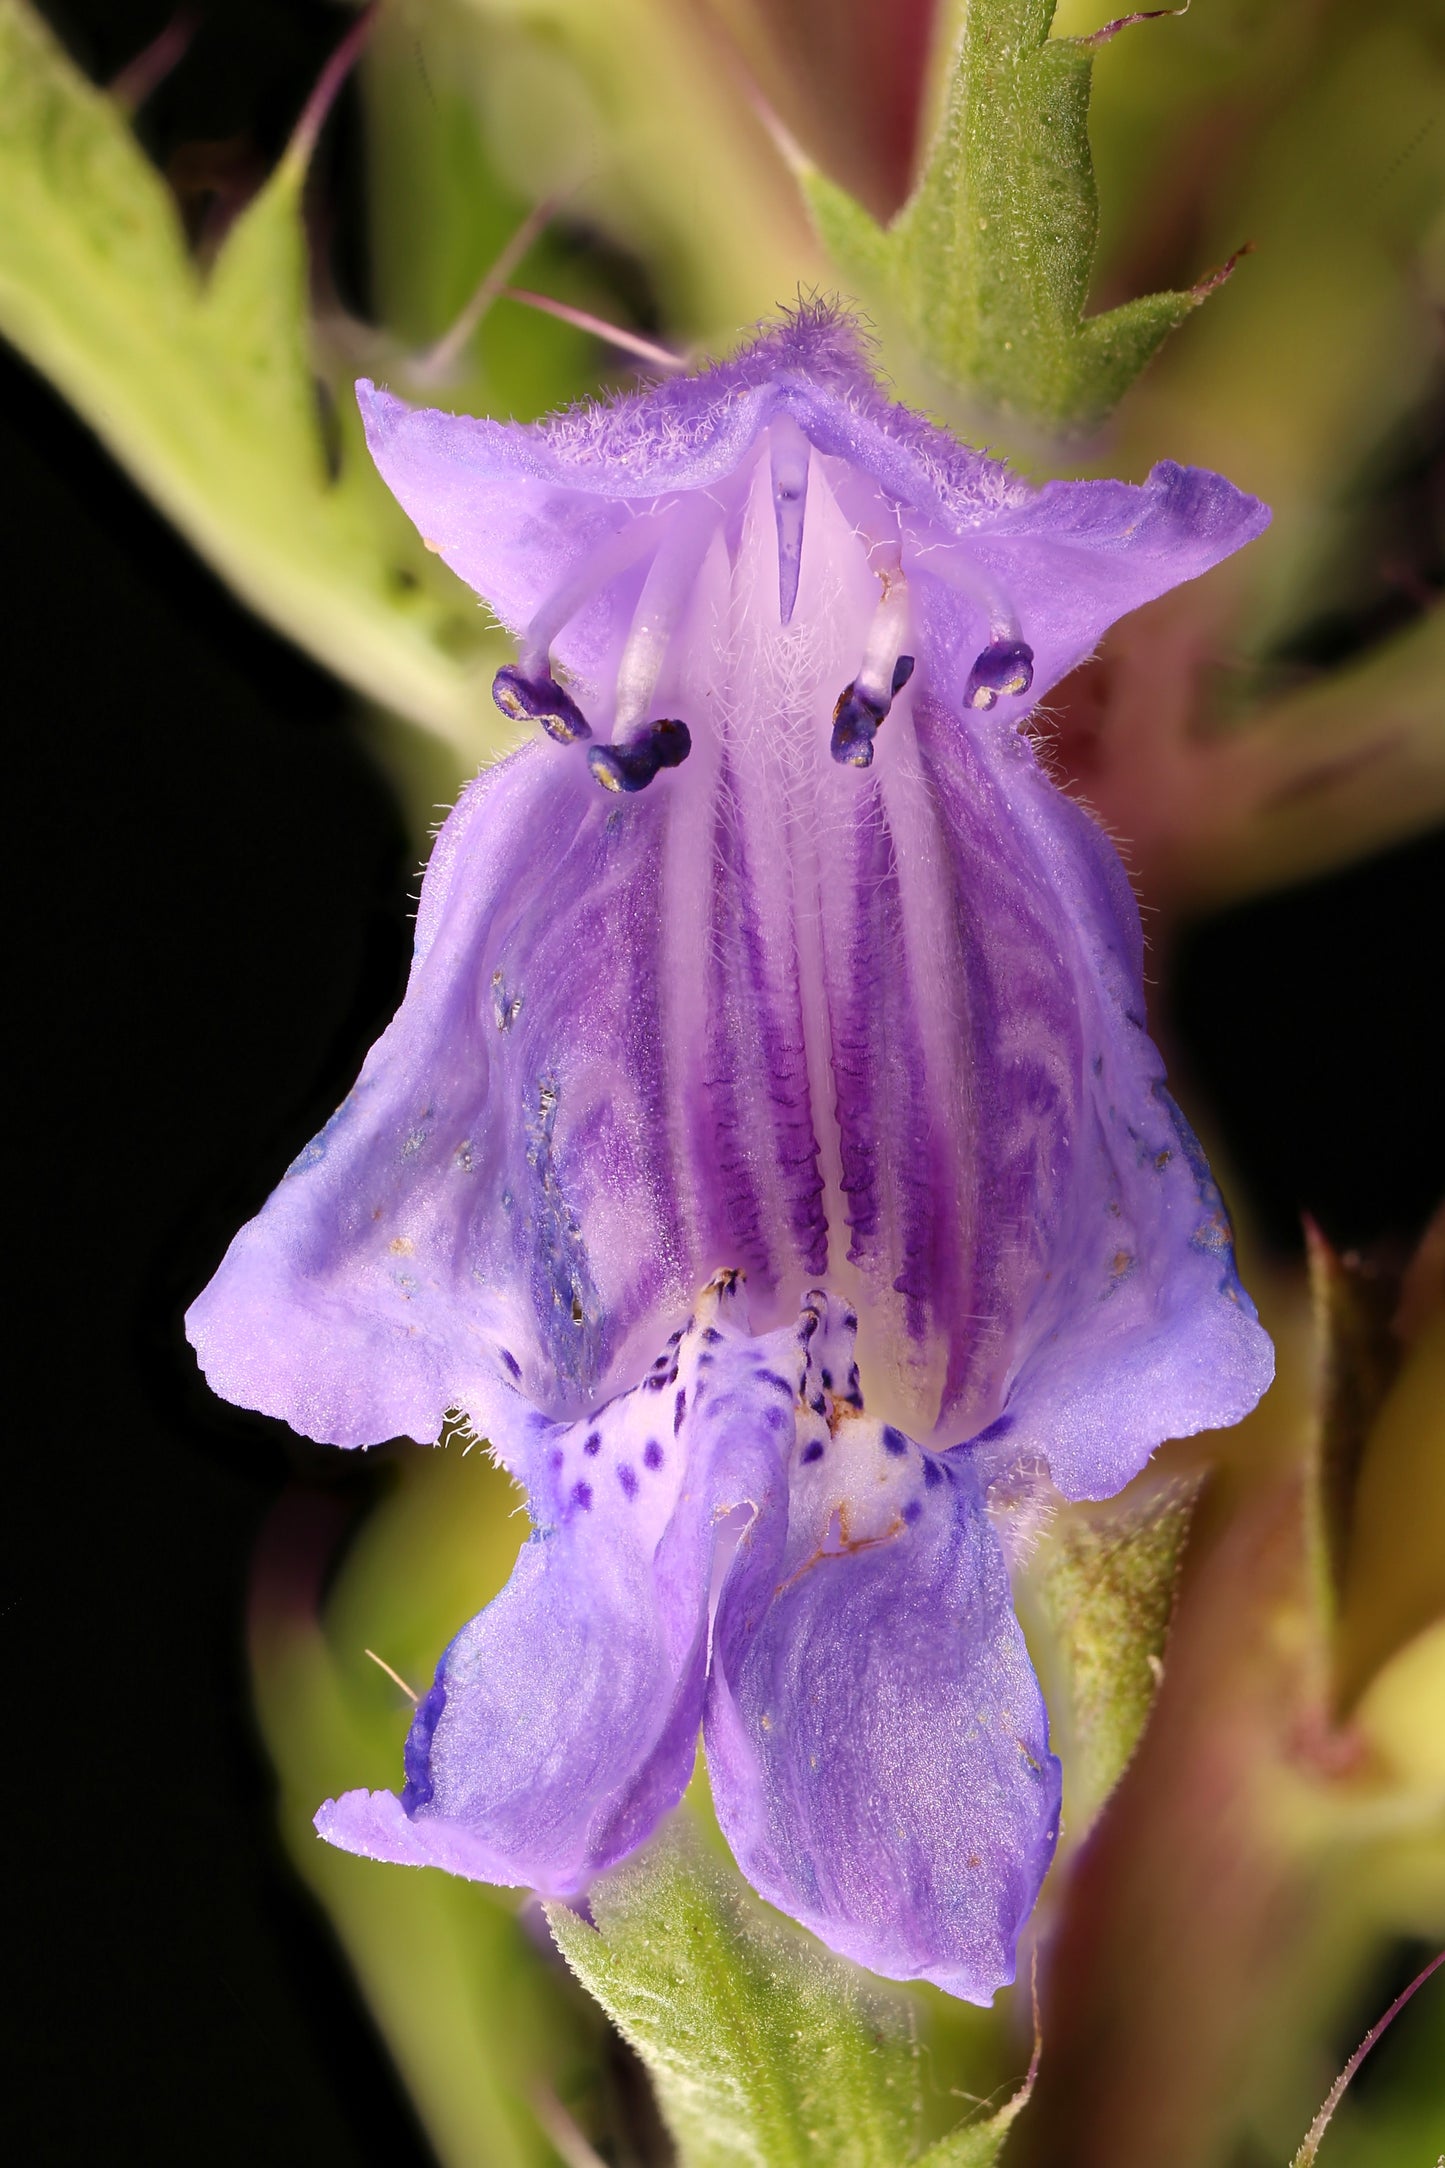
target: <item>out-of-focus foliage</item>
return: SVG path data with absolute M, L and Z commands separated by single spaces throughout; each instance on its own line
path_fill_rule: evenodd
M 1127 30 L 1097 56 L 1091 129 L 1102 210 L 1098 302 L 1196 272 L 1250 240 L 1256 251 L 1164 350 L 1125 403 L 1097 468 L 1136 473 L 1165 455 L 1219 467 L 1272 504 L 1273 527 L 1245 561 L 1128 620 L 1062 699 L 1060 755 L 1130 851 L 1148 899 L 1170 913 L 1197 911 L 1323 872 L 1435 824 L 1445 813 L 1445 514 L 1438 484 L 1445 428 L 1445 124 L 1445 25 L 1413 0 L 1385 0 L 1366 15 L 1337 1 L 1260 9 L 1242 0 L 1200 0 L 1185 18 Z M 1083 32 L 1096 20 L 1085 0 L 1062 0 L 1057 28 Z
M 135 140 L 127 116 L 114 99 L 85 81 L 23 0 L 0 0 L 0 326 L 62 389 L 146 490 L 248 601 L 356 687 L 458 741 L 466 737 L 495 663 L 484 631 L 456 584 L 433 567 L 366 457 L 352 401 L 334 397 L 319 367 L 301 203 L 312 133 L 305 130 L 231 229 L 208 271 L 190 257 L 176 201 Z M 323 395 L 339 438 L 329 460 L 322 427 Z
M 1352 1256 L 1338 1257 L 1316 1229 L 1310 1233 L 1310 1260 L 1320 1361 L 1313 1488 L 1319 1601 L 1331 1646 L 1331 1691 L 1335 1710 L 1346 1715 L 1382 1664 L 1445 1612 L 1445 1283 L 1445 1216 L 1441 1213 L 1403 1281 Z
M 1063 1814 L 1063 1840 L 1072 1846 L 1082 1841 L 1130 1761 L 1144 1729 L 1160 1681 L 1181 1560 L 1194 1507 L 1197 1484 L 1178 1478 L 1161 1486 L 1134 1486 L 1122 1502 L 1071 1511 L 1056 1518 L 1032 1564 L 1029 1579 L 1043 1610 L 1055 1676 L 1045 1680 L 1052 1735 L 1066 1772 Z

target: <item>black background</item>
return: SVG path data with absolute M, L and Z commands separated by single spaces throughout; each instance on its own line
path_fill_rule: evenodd
M 269 1781 L 248 1710 L 240 1636 L 249 1559 L 266 1510 L 289 1480 L 339 1489 L 360 1504 L 385 1467 L 307 1449 L 281 1428 L 211 1401 L 196 1377 L 178 1322 L 230 1236 L 338 1099 L 398 994 L 407 956 L 412 856 L 385 788 L 356 747 L 334 684 L 240 610 L 24 365 L 0 351 L 0 471 L 5 485 L 4 668 L 12 788 L 7 792 L 10 1230 L 19 1299 L 13 1303 L 2 1619 L 8 1748 L 4 2038 L 20 2079 L 7 2085 L 5 2124 L 21 2159 L 231 2164 L 421 2163 L 426 2152 L 322 1923 L 288 1873 L 271 1830 Z M 1211 1109 L 1271 1239 L 1291 1246 L 1305 1205 L 1342 1244 L 1409 1238 L 1445 1186 L 1439 1065 L 1426 1030 L 1438 993 L 1444 847 L 1437 836 L 1340 877 L 1233 914 L 1191 937 L 1176 969 L 1171 1021 L 1195 1101 Z M 327 6 L 215 5 L 190 59 L 147 109 L 147 142 L 163 163 L 180 141 L 240 137 L 273 156 L 345 19 Z M 165 7 L 93 3 L 51 11 L 87 67 L 106 77 L 164 23 Z M 343 283 L 362 304 L 354 115 L 344 106 L 323 154 Z

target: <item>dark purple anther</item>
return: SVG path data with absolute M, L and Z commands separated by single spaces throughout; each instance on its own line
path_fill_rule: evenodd
M 855 683 L 850 683 L 840 696 L 835 708 L 830 747 L 832 758 L 838 763 L 863 768 L 871 764 L 873 757 L 873 739 L 880 724 L 888 712 L 887 704 L 859 692 Z
M 993 708 L 1001 696 L 1018 696 L 1028 692 L 1033 682 L 1033 649 L 1023 641 L 994 640 L 975 660 L 964 690 L 964 706 L 976 710 L 985 711 Z
M 691 752 L 691 737 L 687 724 L 677 719 L 653 721 L 627 743 L 590 746 L 587 756 L 589 768 L 599 784 L 610 791 L 632 793 L 644 789 L 663 768 L 677 768 Z
M 591 728 L 572 697 L 550 675 L 530 679 L 515 665 L 508 664 L 497 671 L 493 681 L 493 698 L 500 710 L 515 721 L 537 722 L 556 743 L 567 745 L 592 737 Z
M 915 660 L 911 655 L 900 655 L 893 668 L 890 691 L 886 697 L 861 690 L 856 680 L 845 688 L 835 707 L 830 747 L 832 758 L 841 764 L 864 768 L 871 764 L 873 757 L 873 740 L 879 727 L 889 712 L 892 700 L 908 682 L 914 672 Z

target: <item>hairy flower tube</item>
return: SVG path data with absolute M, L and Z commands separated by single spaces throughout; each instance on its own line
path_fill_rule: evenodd
M 1010 1601 L 1006 1502 L 1113 1494 L 1163 1439 L 1238 1420 L 1269 1382 L 1271 1351 L 1235 1275 L 1227 1219 L 1144 1029 L 1139 915 L 1111 843 L 1047 775 L 1025 724 L 1033 706 L 1122 612 L 1203 571 L 1261 530 L 1265 510 L 1212 474 L 1162 465 L 1143 483 L 1025 483 L 884 397 L 847 321 L 820 309 L 785 319 L 726 365 L 528 427 L 412 409 L 366 382 L 358 388 L 374 459 L 423 535 L 519 636 L 495 697 L 533 739 L 470 786 L 439 835 L 424 883 L 408 992 L 346 1102 L 232 1246 L 188 1326 L 214 1388 L 338 1445 L 436 1436 L 462 1416 L 525 1488 L 534 1528 L 505 1591 L 452 1641 L 410 1730 L 402 1794 L 351 1792 L 321 1809 L 320 1833 L 354 1852 L 572 1896 L 643 1840 L 688 1783 L 701 1724 L 718 1817 L 744 1873 L 765 1897 L 865 1966 L 983 2001 L 1005 1980 L 1056 1839 L 1060 1784 L 1042 1701 Z

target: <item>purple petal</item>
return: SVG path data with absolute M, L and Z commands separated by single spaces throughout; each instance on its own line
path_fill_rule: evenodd
M 968 1467 L 927 1455 L 895 1429 L 835 1407 L 832 1420 L 799 1425 L 786 1539 L 775 1529 L 732 1569 L 719 1606 L 705 1727 L 709 1771 L 720 1824 L 743 1871 L 759 1892 L 838 1950 L 888 1978 L 928 1978 L 949 1992 L 983 2004 L 1014 1975 L 1016 1940 L 1036 1897 L 1056 1840 L 1061 1775 L 1048 1747 L 1046 1713 L 1012 1607 L 1007 1569 Z
M 1007 593 L 1036 659 L 1029 705 L 1087 654 L 1118 616 L 1217 563 L 1264 529 L 1268 510 L 1213 474 L 1165 463 L 1140 488 L 1116 482 L 1053 482 L 1036 492 L 1001 465 L 886 398 L 869 369 L 865 346 L 847 318 L 805 308 L 724 364 L 530 426 L 414 408 L 363 379 L 356 387 L 369 445 L 383 476 L 424 537 L 510 627 L 520 631 L 565 578 L 637 514 L 671 493 L 713 490 L 736 474 L 771 423 L 788 416 L 820 455 L 849 465 L 910 514 L 921 569 L 935 562 L 933 610 L 970 649 L 958 665 L 963 676 L 988 635 L 943 572 L 951 544 L 964 540 L 974 566 Z M 587 677 L 603 670 L 625 628 L 626 590 L 595 599 L 569 627 L 557 650 L 569 667 Z
M 327 1841 L 372 1857 L 440 1866 L 466 1877 L 571 1895 L 641 1842 L 682 1793 L 692 1771 L 702 1704 L 715 1559 L 749 1543 L 743 1524 L 779 1518 L 801 1361 L 795 1333 L 759 1341 L 748 1334 L 739 1303 L 726 1290 L 709 1298 L 636 1390 L 572 1427 L 547 1422 L 519 1400 L 496 1406 L 494 1432 L 507 1463 L 525 1475 L 535 1527 L 506 1588 L 450 1645 L 411 1728 L 403 1796 L 354 1792 L 322 1808 L 316 1826 Z
M 424 888 L 415 967 L 404 1004 L 348 1103 L 233 1248 L 189 1324 L 216 1389 L 340 1443 L 436 1434 L 449 1407 L 484 1423 L 497 1376 L 514 1374 L 549 1415 L 574 1416 L 634 1381 L 654 1344 L 715 1269 L 746 1267 L 761 1328 L 782 1324 L 811 1280 L 847 1272 L 863 1311 L 863 1367 L 919 1436 L 946 1447 L 980 1435 L 983 1474 L 1042 1457 L 1071 1495 L 1114 1490 L 1162 1438 L 1236 1420 L 1269 1381 L 1269 1348 L 1237 1283 L 1217 1195 L 1163 1088 L 1160 1060 L 1143 1032 L 1138 915 L 1112 847 L 1046 777 L 1003 706 L 973 713 L 961 701 L 995 604 L 926 570 L 932 546 L 899 545 L 914 600 L 905 658 L 873 649 L 888 625 L 858 521 L 885 516 L 866 476 L 812 456 L 793 613 L 781 623 L 774 474 L 764 446 L 720 498 L 690 505 L 669 542 L 687 571 L 654 686 L 661 713 L 692 718 L 687 760 L 620 800 L 596 788 L 577 747 L 536 745 L 473 785 L 442 832 Z M 1216 554 L 1256 513 L 1222 484 L 1173 474 L 1141 492 L 1094 484 L 1043 492 L 1000 517 L 1061 625 L 1029 628 L 1044 661 L 1084 638 L 1105 610 Z M 866 768 L 840 766 L 830 751 L 837 695 L 867 666 L 880 723 Z M 658 585 L 635 568 L 608 585 L 606 610 L 646 614 Z
M 1227 1217 L 1198 1147 L 1163 1084 L 1163 1064 L 1145 1029 L 1138 911 L 1115 851 L 1085 812 L 1057 793 L 1021 740 L 992 721 L 964 729 L 930 703 L 914 707 L 919 769 L 880 779 L 880 833 L 852 876 L 860 927 L 871 890 L 873 923 L 838 978 L 867 976 L 880 989 L 877 1018 L 864 1017 L 838 1104 L 849 1182 L 852 1249 L 876 1290 L 866 1315 L 901 1297 L 905 1312 L 895 1345 L 941 1351 L 944 1367 L 932 1436 L 941 1443 L 986 1433 L 985 1476 L 1024 1459 L 1042 1460 L 1068 1496 L 1112 1495 L 1162 1440 L 1237 1421 L 1270 1383 L 1273 1353 L 1234 1271 Z M 927 1113 L 900 1124 L 910 1078 Z

